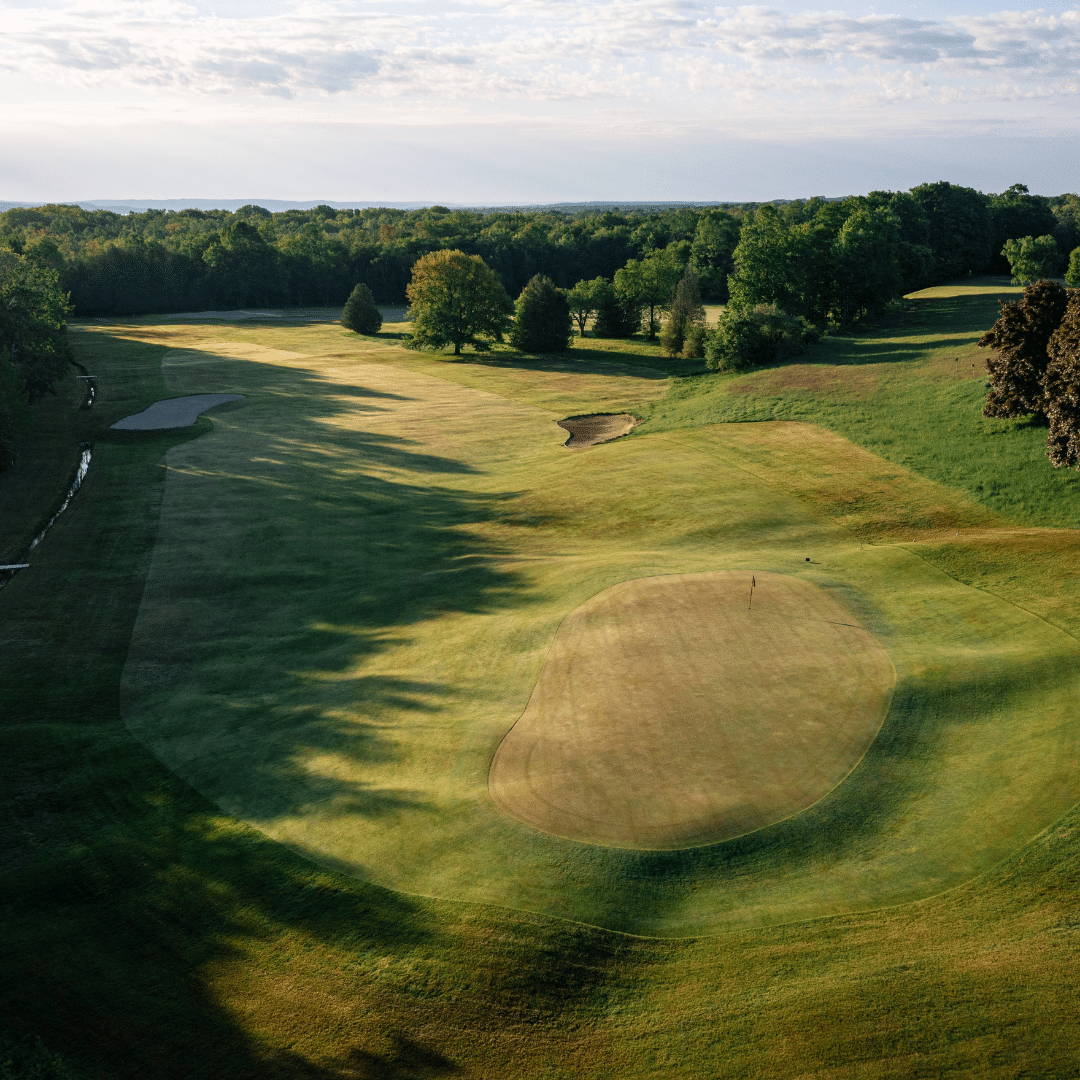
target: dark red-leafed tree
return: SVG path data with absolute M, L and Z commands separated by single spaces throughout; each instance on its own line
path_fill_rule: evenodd
M 1080 469 L 1080 291 L 1071 291 L 1063 319 L 1049 341 L 1048 350 L 1050 361 L 1045 373 L 1044 384 L 1049 431 L 1047 449 L 1048 456 L 1055 467 L 1065 466 Z
M 1054 282 L 1040 281 L 1027 287 L 1020 300 L 1002 303 L 1000 317 L 979 341 L 978 345 L 995 350 L 987 359 L 990 383 L 984 408 L 985 416 L 1004 418 L 1033 415 L 1044 420 L 1046 413 L 1043 380 L 1049 361 L 1047 347 L 1065 312 L 1067 290 Z

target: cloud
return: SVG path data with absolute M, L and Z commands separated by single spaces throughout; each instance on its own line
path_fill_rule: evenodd
M 1080 89 L 1080 12 L 1002 11 L 984 15 L 919 18 L 903 14 L 848 15 L 831 11 L 787 12 L 764 6 L 725 6 L 691 0 L 519 0 L 510 6 L 499 0 L 280 0 L 263 8 L 238 0 L 222 8 L 179 0 L 57 0 L 46 8 L 9 8 L 0 15 L 0 70 L 16 72 L 27 85 L 151 89 L 176 104 L 197 96 L 270 97 L 302 103 L 361 98 L 366 108 L 412 102 L 419 108 L 456 103 L 478 115 L 576 101 L 598 111 L 615 102 L 660 116 L 663 109 L 742 116 L 777 115 L 780 122 L 821 109 L 879 109 L 906 104 L 1022 102 L 1033 97 L 1059 101 Z

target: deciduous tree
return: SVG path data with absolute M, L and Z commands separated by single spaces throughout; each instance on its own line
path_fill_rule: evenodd
M 1059 268 L 1060 258 L 1056 241 L 1051 234 L 1039 236 L 1026 236 L 1007 240 L 1001 250 L 1008 263 L 1014 284 L 1027 285 L 1052 275 Z
M 67 294 L 61 291 L 57 272 L 36 260 L 11 253 L 0 253 L 0 469 L 7 468 L 14 456 L 15 429 L 25 406 L 52 391 L 69 363 L 70 354 L 66 333 L 66 323 L 70 310 Z
M 1080 291 L 1073 291 L 1069 295 L 1063 318 L 1049 341 L 1047 349 L 1049 360 L 1044 379 L 1044 389 L 1048 427 L 1047 454 L 1055 467 L 1069 466 L 1080 470 Z
M 735 371 L 776 362 L 784 357 L 797 354 L 818 337 L 818 332 L 805 318 L 787 313 L 774 304 L 763 304 L 750 307 L 727 306 L 721 313 L 716 327 L 705 335 L 705 357 L 709 367 L 721 371 Z
M 616 272 L 614 281 L 616 292 L 645 311 L 645 325 L 646 337 L 652 340 L 656 338 L 659 327 L 659 312 L 669 304 L 675 286 L 683 272 L 684 264 L 674 247 L 670 246 L 654 251 L 641 259 L 632 259 L 621 269 Z
M 485 351 L 504 334 L 513 305 L 498 277 L 480 256 L 466 254 L 459 250 L 446 249 L 433 252 L 417 260 L 407 289 L 412 325 L 411 346 L 418 348 L 442 348 L 452 344 L 455 355 L 460 355 L 463 346 L 470 345 L 477 351 Z
M 583 280 L 576 283 L 566 294 L 570 313 L 577 325 L 580 336 L 584 337 L 588 320 L 595 317 L 601 305 L 614 297 L 613 286 L 608 280 L 601 276 L 590 280 Z
M 1065 280 L 1068 285 L 1075 288 L 1080 286 L 1080 247 L 1076 247 L 1070 254 L 1065 275 Z

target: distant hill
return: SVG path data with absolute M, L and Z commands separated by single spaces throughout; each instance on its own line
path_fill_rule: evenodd
M 336 209 L 388 208 L 410 210 L 441 206 L 451 209 L 467 209 L 493 212 L 502 211 L 547 210 L 570 213 L 628 210 L 659 210 L 683 207 L 726 206 L 741 205 L 728 201 L 604 201 L 504 204 L 449 204 L 430 201 L 401 202 L 377 201 L 338 202 L 327 200 L 293 201 L 252 197 L 245 199 L 167 199 L 127 200 L 105 199 L 92 200 L 0 201 L 0 212 L 16 207 L 25 208 L 53 204 L 77 205 L 86 210 L 106 210 L 121 214 L 140 212 L 153 209 L 172 211 L 188 209 L 234 211 L 243 206 L 256 205 L 271 211 L 304 210 L 323 205 Z
M 56 204 L 77 205 L 86 210 L 106 210 L 122 214 L 156 209 L 176 211 L 187 209 L 212 210 L 216 209 L 233 211 L 245 205 L 257 205 L 274 212 L 290 210 L 306 210 L 322 204 L 337 209 L 360 209 L 374 207 L 384 207 L 402 209 L 419 209 L 436 204 L 429 202 L 336 202 L 327 200 L 292 201 L 258 198 L 236 199 L 180 199 L 119 200 L 113 199 L 83 200 L 53 200 L 28 202 L 0 201 L 0 211 L 18 207 L 31 207 Z

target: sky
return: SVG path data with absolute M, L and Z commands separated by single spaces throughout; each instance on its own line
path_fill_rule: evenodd
M 500 204 L 596 200 L 752 200 L 855 193 L 945 179 L 996 192 L 1018 181 L 1046 194 L 1080 190 L 1080 2 L 998 5 L 960 0 L 853 3 L 842 0 L 739 6 L 678 0 L 0 0 L 0 200 L 228 198 Z

